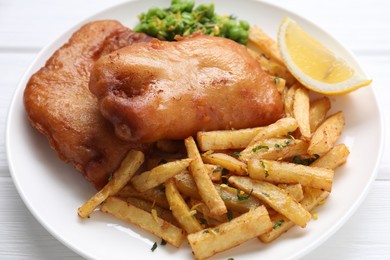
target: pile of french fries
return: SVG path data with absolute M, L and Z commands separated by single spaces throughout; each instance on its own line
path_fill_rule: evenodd
M 285 117 L 270 125 L 250 129 L 198 132 L 195 141 L 193 137 L 189 137 L 182 142 L 174 141 L 162 141 L 155 144 L 156 151 L 147 158 L 140 151 L 130 151 L 107 185 L 78 209 L 79 217 L 86 218 L 101 204 L 100 211 L 108 213 L 148 231 L 175 247 L 180 247 L 186 238 L 189 243 L 196 259 L 205 259 L 256 237 L 263 243 L 268 243 L 276 239 L 296 224 L 303 229 L 312 218 L 311 211 L 323 203 L 331 192 L 335 169 L 346 162 L 349 152 L 345 145 L 336 143 L 344 128 L 345 120 L 342 112 L 327 115 L 332 105 L 328 97 L 310 100 L 309 91 L 298 83 L 285 67 L 276 47 L 276 43 L 259 28 L 254 27 L 250 29 L 248 49 L 272 77 L 283 99 L 285 108 Z

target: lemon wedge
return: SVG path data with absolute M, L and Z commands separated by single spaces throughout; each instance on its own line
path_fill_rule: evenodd
M 281 56 L 289 71 L 296 77 L 299 82 L 308 88 L 316 92 L 329 95 L 338 95 L 347 93 L 369 84 L 373 81 L 368 79 L 363 75 L 354 70 L 345 60 L 338 56 L 307 33 L 294 21 L 287 16 L 282 22 L 279 28 L 278 35 L 278 44 Z

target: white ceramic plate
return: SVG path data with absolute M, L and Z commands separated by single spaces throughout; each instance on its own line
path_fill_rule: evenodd
M 84 257 L 98 259 L 185 259 L 192 259 L 191 250 L 186 244 L 178 250 L 169 245 L 160 247 L 152 253 L 150 249 L 155 241 L 160 242 L 158 238 L 110 216 L 99 213 L 92 214 L 91 219 L 81 220 L 77 215 L 77 208 L 95 192 L 91 185 L 84 180 L 73 168 L 59 160 L 49 146 L 47 140 L 29 125 L 24 110 L 22 99 L 24 87 L 31 74 L 38 70 L 55 50 L 68 40 L 72 32 L 88 21 L 99 19 L 115 19 L 132 28 L 137 22 L 137 15 L 152 6 L 169 6 L 169 1 L 156 1 L 133 1 L 110 8 L 82 22 L 68 31 L 43 50 L 27 71 L 20 83 L 13 99 L 9 113 L 7 128 L 7 151 L 10 169 L 16 186 L 26 205 L 42 225 L 61 242 Z M 222 259 L 233 257 L 240 260 L 257 258 L 273 259 L 297 258 L 309 252 L 341 227 L 357 208 L 366 194 L 375 176 L 383 141 L 383 126 L 377 102 L 372 88 L 366 87 L 346 96 L 332 98 L 334 111 L 343 109 L 347 121 L 346 128 L 339 142 L 347 143 L 351 151 L 348 163 L 337 170 L 332 193 L 326 204 L 318 209 L 319 219 L 309 223 L 305 229 L 294 228 L 273 243 L 265 245 L 254 239 L 236 248 L 220 254 L 215 258 Z M 240 18 L 260 26 L 271 35 L 275 36 L 280 23 L 286 15 L 294 19 L 306 30 L 332 48 L 343 54 L 349 62 L 355 65 L 356 69 L 362 71 L 355 58 L 332 37 L 314 24 L 295 14 L 270 4 L 256 1 L 214 0 L 216 11 L 220 14 L 235 14 Z

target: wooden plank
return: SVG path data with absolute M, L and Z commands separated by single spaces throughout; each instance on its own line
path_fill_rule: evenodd
M 79 0 L 59 1 L 26 1 L 20 0 L 10 1 L 2 0 L 0 3 L 0 49 L 13 50 L 31 50 L 36 51 L 42 48 L 61 34 L 80 21 L 108 7 L 125 1 L 123 0 L 110 0 L 112 1 L 99 0 L 77 1 Z
M 62 244 L 46 231 L 38 222 L 28 210 L 19 196 L 10 178 L 8 177 L 0 177 L 0 196 L 1 200 L 0 207 L 0 224 L 1 228 L 0 237 L 0 259 L 83 259 Z M 0 176 L 5 176 L 2 172 Z
M 36 55 L 35 53 L 0 53 L 0 69 L 1 73 L 0 82 L 0 136 L 5 137 L 6 120 L 9 106 L 14 92 L 18 84 L 20 79 L 25 71 Z M 5 138 L 0 138 L 0 177 L 4 175 L 1 174 L 8 172 L 8 165 L 6 161 L 5 146 Z
M 0 48 L 10 48 L 14 50 L 24 48 L 38 50 L 77 22 L 105 8 L 126 1 L 124 0 L 114 0 L 110 1 L 100 0 L 79 1 L 75 0 L 53 2 L 47 1 L 25 1 L 21 0 L 11 1 L 1 0 L 0 5 Z M 347 0 L 337 2 L 337 9 L 332 1 L 322 1 L 300 0 L 298 4 L 297 1 L 280 0 L 271 2 L 296 12 L 312 20 L 328 31 L 354 51 L 365 50 L 369 48 L 390 50 L 390 34 L 386 33 L 390 30 L 390 17 L 386 8 L 367 8 L 367 1 L 361 0 L 357 1 Z M 369 3 L 373 6 L 386 6 L 387 0 L 374 0 Z M 331 16 L 332 21 L 328 22 Z

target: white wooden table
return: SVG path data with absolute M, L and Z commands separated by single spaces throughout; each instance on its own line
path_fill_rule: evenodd
M 79 259 L 82 258 L 53 238 L 32 216 L 20 198 L 11 179 L 6 159 L 5 144 L 5 127 L 8 107 L 13 93 L 20 78 L 39 51 L 49 42 L 80 20 L 104 8 L 124 0 L 105 1 L 101 0 L 68 0 L 54 1 L 0 0 L 0 171 L 0 259 Z M 361 0 L 325 1 L 297 0 L 293 1 L 281 0 L 270 1 L 303 15 L 326 29 L 353 51 L 375 82 L 375 87 L 385 120 L 390 119 L 390 3 L 385 0 Z M 303 259 L 390 259 L 390 138 L 387 138 L 384 148 L 384 152 L 377 177 L 367 197 L 358 210 L 344 226 L 326 242 L 309 254 Z

